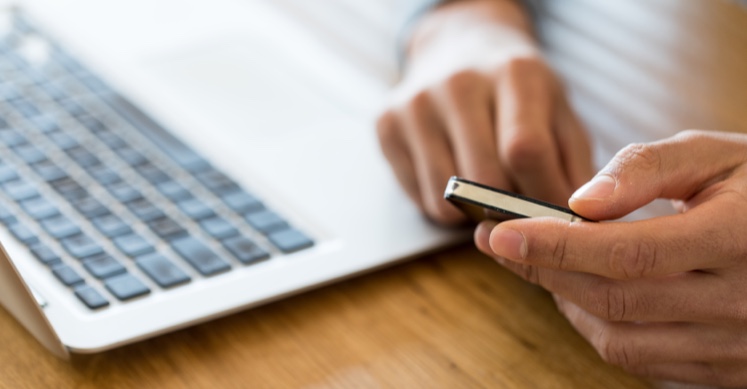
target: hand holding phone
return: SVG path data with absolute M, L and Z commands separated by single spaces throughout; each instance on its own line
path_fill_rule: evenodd
M 449 179 L 443 197 L 458 207 L 473 220 L 480 221 L 487 219 L 502 221 L 519 218 L 540 217 L 555 217 L 572 222 L 589 220 L 578 215 L 569 209 L 517 194 L 490 187 L 454 176 Z

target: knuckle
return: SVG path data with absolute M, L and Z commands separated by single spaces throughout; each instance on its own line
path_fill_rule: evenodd
M 432 196 L 424 200 L 424 208 L 428 217 L 435 222 L 442 225 L 455 225 L 461 223 L 463 219 L 462 215 L 451 205 L 444 200 L 436 196 Z
M 655 273 L 657 265 L 657 245 L 655 241 L 650 238 L 642 237 L 633 243 L 629 242 L 617 242 L 612 247 L 609 256 L 609 267 L 613 275 L 623 279 L 647 277 Z
M 397 119 L 396 114 L 392 111 L 386 111 L 377 118 L 376 125 L 376 130 L 379 141 L 383 144 L 390 144 L 398 138 L 398 130 Z
M 661 167 L 661 158 L 659 150 L 657 146 L 652 144 L 634 143 L 625 147 L 616 155 L 617 167 L 619 170 L 626 171 L 631 169 L 649 171 L 658 171 Z
M 624 339 L 613 334 L 611 329 L 607 327 L 601 330 L 593 340 L 592 345 L 603 360 L 608 364 L 620 367 L 627 370 L 635 370 L 642 365 L 638 351 L 629 343 Z
M 610 321 L 620 321 L 627 320 L 635 315 L 637 308 L 635 300 L 631 298 L 630 294 L 623 285 L 611 280 L 600 279 L 584 290 L 581 297 L 582 305 L 587 308 L 589 312 L 600 318 Z
M 678 132 L 675 137 L 682 141 L 687 142 L 692 142 L 690 141 L 696 142 L 701 140 L 705 138 L 708 138 L 713 134 L 709 134 L 707 131 L 695 129 L 689 129 Z
M 542 162 L 544 159 L 548 148 L 544 143 L 530 137 L 520 135 L 523 129 L 515 129 L 513 132 L 520 134 L 514 137 L 506 143 L 503 154 L 504 164 L 512 171 L 519 173 L 524 173 L 534 171 L 542 167 Z M 531 133 L 536 133 L 536 131 L 525 131 Z
M 537 267 L 530 265 L 519 265 L 518 269 L 518 273 L 520 277 L 529 282 L 533 284 L 539 284 L 539 275 Z
M 428 114 L 432 111 L 432 107 L 433 103 L 431 93 L 427 90 L 422 90 L 412 95 L 409 99 L 404 105 L 404 109 L 412 115 L 417 116 L 423 116 Z
M 734 387 L 744 385 L 744 382 L 740 382 L 736 380 L 733 374 L 722 374 L 725 373 L 719 370 L 714 364 L 706 362 L 700 362 L 701 371 L 704 379 L 704 381 L 713 383 L 722 387 Z
M 506 74 L 514 76 L 523 77 L 531 74 L 544 73 L 548 70 L 544 62 L 540 57 L 528 55 L 526 56 L 518 56 L 508 59 L 503 66 L 503 70 Z
M 631 306 L 631 301 L 626 290 L 623 286 L 616 283 L 608 283 L 605 295 L 606 300 L 605 319 L 612 321 L 620 321 L 624 320 L 630 316 L 633 310 Z
M 443 85 L 444 88 L 447 92 L 456 96 L 464 96 L 471 93 L 474 93 L 475 89 L 484 85 L 484 76 L 477 71 L 470 69 L 465 70 L 461 70 L 451 74 L 444 80 Z
M 517 275 L 526 281 L 533 284 L 539 284 L 539 275 L 537 267 L 531 265 L 527 265 L 515 263 L 511 263 L 511 270 Z
M 556 269 L 563 270 L 568 270 L 573 261 L 570 254 L 569 250 L 567 250 L 567 246 L 569 229 L 565 227 L 563 235 L 555 243 L 552 254 L 553 262 Z

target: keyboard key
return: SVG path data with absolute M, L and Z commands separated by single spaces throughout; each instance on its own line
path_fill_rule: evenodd
M 286 253 L 296 251 L 313 246 L 314 242 L 304 234 L 296 229 L 291 228 L 279 231 L 268 234 L 268 238 L 277 248 Z
M 115 259 L 106 253 L 101 253 L 82 260 L 83 265 L 88 272 L 95 277 L 101 279 L 107 278 L 126 271 L 125 267 Z
M 60 263 L 52 267 L 52 272 L 64 285 L 69 286 L 79 284 L 84 282 L 84 280 L 74 269 L 69 266 L 65 264 Z
M 51 117 L 48 115 L 43 114 L 29 119 L 30 121 L 36 129 L 45 134 L 49 134 L 58 131 L 59 127 L 55 119 L 56 118 Z
M 80 233 L 80 228 L 66 217 L 62 215 L 59 215 L 51 218 L 45 219 L 40 222 L 43 229 L 53 237 L 57 239 L 67 238 Z
M 16 217 L 15 216 L 6 206 L 3 202 L 0 202 L 0 222 L 6 225 L 10 225 L 16 223 L 17 221 Z
M 107 128 L 101 121 L 94 117 L 91 116 L 75 115 L 73 116 L 77 116 L 78 121 L 85 127 L 89 129 L 92 132 L 96 133 L 94 132 L 105 131 Z
M 82 198 L 88 196 L 87 191 L 76 181 L 70 177 L 66 177 L 52 182 L 50 183 L 55 190 L 62 196 L 69 200 Z
M 64 171 L 51 161 L 46 159 L 32 165 L 32 167 L 37 174 L 43 179 L 48 182 L 58 180 L 67 177 L 67 173 Z
M 114 150 L 123 147 L 127 146 L 127 143 L 120 137 L 112 132 L 107 130 L 108 131 L 100 131 L 96 132 L 96 136 L 105 144 L 110 148 Z
M 126 204 L 129 210 L 134 214 L 141 220 L 145 222 L 158 218 L 162 217 L 164 215 L 162 210 L 146 199 L 141 198 L 127 203 Z
M 88 218 L 90 218 L 107 214 L 110 212 L 102 203 L 92 197 L 88 196 L 83 198 L 75 199 L 70 201 L 72 206 L 82 214 Z
M 198 173 L 196 174 L 196 178 L 211 191 L 217 194 L 222 195 L 239 190 L 240 188 L 237 183 L 236 183 L 224 174 L 216 170 L 212 169 L 207 171 Z
M 36 220 L 40 220 L 55 216 L 59 214 L 58 209 L 51 203 L 45 199 L 41 197 L 38 197 L 26 200 L 19 203 L 27 214 L 31 217 Z
M 135 169 L 139 174 L 149 182 L 154 185 L 162 182 L 171 180 L 171 178 L 162 170 L 150 162 L 146 162 L 136 166 Z
M 56 101 L 60 101 L 65 99 L 69 96 L 64 90 L 55 85 L 51 83 L 47 83 L 42 86 L 44 91 L 50 98 Z
M 92 256 L 103 252 L 103 249 L 95 242 L 91 238 L 84 234 L 80 234 L 63 239 L 61 241 L 62 246 L 74 257 L 80 259 Z
M 34 84 L 39 85 L 49 81 L 45 73 L 41 71 L 34 67 L 31 67 L 26 70 L 26 75 L 30 81 Z
M 122 181 L 116 182 L 107 185 L 107 188 L 112 195 L 118 200 L 125 203 L 142 198 L 142 194 L 137 190 L 129 183 Z
M 55 62 L 63 66 L 69 72 L 73 73 L 81 70 L 82 66 L 79 62 L 72 57 L 65 51 L 61 48 L 57 47 L 55 49 L 54 56 Z
M 153 220 L 147 223 L 153 232 L 163 239 L 168 240 L 184 235 L 188 232 L 180 225 L 172 219 L 168 217 L 163 217 L 158 219 Z
M 193 197 L 191 193 L 182 185 L 174 181 L 167 181 L 158 184 L 157 189 L 166 197 L 173 201 L 178 201 Z
M 206 232 L 212 236 L 217 239 L 222 239 L 233 236 L 238 234 L 238 230 L 231 224 L 222 218 L 218 217 L 213 217 L 208 219 L 202 220 L 200 223 L 202 227 Z
M 108 214 L 92 219 L 92 222 L 97 229 L 103 234 L 108 237 L 111 238 L 127 234 L 129 234 L 132 230 L 122 219 L 115 215 L 111 214 Z
M 114 151 L 129 165 L 132 166 L 136 166 L 140 164 L 144 163 L 148 160 L 141 153 L 135 150 L 130 147 L 122 147 Z
M 193 237 L 183 237 L 171 242 L 172 248 L 200 273 L 207 276 L 230 270 L 230 264 L 221 258 L 203 243 Z
M 128 273 L 126 273 L 109 278 L 104 281 L 105 287 L 118 299 L 124 301 L 150 293 L 150 289 L 141 281 L 133 275 Z
M 78 103 L 71 99 L 66 99 L 57 102 L 62 106 L 62 108 L 66 111 L 72 116 L 77 118 L 87 115 L 86 110 Z
M 274 212 L 269 210 L 264 210 L 262 211 L 246 215 L 246 220 L 256 229 L 265 234 L 286 228 L 289 224 L 287 222 Z
M 65 151 L 81 146 L 76 140 L 66 133 L 58 131 L 59 132 L 54 132 L 47 134 L 51 141 L 56 144 L 59 148 Z
M 104 93 L 111 92 L 111 88 L 97 77 L 89 73 L 89 74 L 83 76 L 79 76 L 79 79 L 94 92 L 103 94 Z
M 15 147 L 28 142 L 26 138 L 21 135 L 15 130 L 6 128 L 7 129 L 0 129 L 0 142 L 4 143 L 7 147 Z
M 26 118 L 30 118 L 34 116 L 40 115 L 41 113 L 37 107 L 33 104 L 27 100 L 23 98 L 16 98 L 7 102 L 12 106 Z
M 151 244 L 142 237 L 133 233 L 126 235 L 117 237 L 113 239 L 115 245 L 127 256 L 134 257 L 151 252 L 155 249 Z
M 96 290 L 92 287 L 88 285 L 83 284 L 75 287 L 74 290 L 75 295 L 90 309 L 97 309 L 105 307 L 109 305 L 109 302 Z
M 270 257 L 269 253 L 254 243 L 254 242 L 247 238 L 242 236 L 237 236 L 223 241 L 225 248 L 229 251 L 240 261 L 245 264 L 250 264 Z
M 228 194 L 223 197 L 223 201 L 233 210 L 239 214 L 243 214 L 255 211 L 261 210 L 265 207 L 257 198 L 244 191 L 240 191 Z
M 191 218 L 196 220 L 200 220 L 214 215 L 214 211 L 204 203 L 197 199 L 192 198 L 180 201 L 177 205 L 185 214 Z
M 38 196 L 38 192 L 33 186 L 26 182 L 22 180 L 16 180 L 4 184 L 3 187 L 7 195 L 16 201 L 20 201 Z
M 80 166 L 85 168 L 91 166 L 100 164 L 101 162 L 94 154 L 82 146 L 78 146 L 67 150 L 66 151 L 69 157 L 78 163 Z
M 11 166 L 6 164 L 0 164 L 0 183 L 4 183 L 10 181 L 15 180 L 19 177 L 14 167 Z
M 33 164 L 41 161 L 46 159 L 45 154 L 40 151 L 37 147 L 31 144 L 24 144 L 13 147 L 14 152 L 27 164 Z
M 9 84 L 0 86 L 0 101 L 5 101 L 12 100 L 17 98 L 21 95 L 16 88 Z M 3 54 L 4 55 L 10 54 L 6 50 Z M 1 64 L 6 66 L 7 62 Z M 2 127 L 7 127 L 7 124 Z M 2 67 L 6 68 L 5 66 Z
M 138 267 L 162 288 L 166 288 L 185 283 L 190 281 L 191 279 L 186 273 L 161 254 L 154 253 L 145 256 L 139 257 L 135 260 Z
M 33 255 L 41 262 L 46 265 L 52 265 L 56 264 L 61 263 L 60 257 L 50 248 L 48 246 L 41 243 L 36 243 L 29 247 Z
M 38 236 L 31 230 L 25 225 L 21 223 L 16 223 L 9 227 L 11 233 L 20 241 L 25 244 L 29 245 L 38 242 L 39 240 Z
M 119 175 L 115 171 L 109 167 L 104 165 L 96 165 L 87 168 L 88 173 L 98 182 L 103 185 L 107 185 L 121 180 Z

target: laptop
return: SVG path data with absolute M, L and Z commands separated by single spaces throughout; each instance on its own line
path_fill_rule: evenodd
M 394 1 L 323 0 L 319 2 L 234 0 L 132 0 L 125 2 L 93 0 L 30 0 L 4 9 L 0 47 L 0 241 L 0 302 L 47 348 L 60 357 L 105 350 L 279 299 L 465 240 L 469 232 L 438 229 L 421 216 L 396 183 L 380 153 L 374 127 L 376 113 L 396 77 Z

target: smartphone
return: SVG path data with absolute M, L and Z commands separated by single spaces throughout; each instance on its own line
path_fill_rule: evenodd
M 473 220 L 480 221 L 487 219 L 502 221 L 519 218 L 542 217 L 556 217 L 570 222 L 581 221 L 590 221 L 568 209 L 524 196 L 484 185 L 454 176 L 449 179 L 443 197 L 458 207 Z

